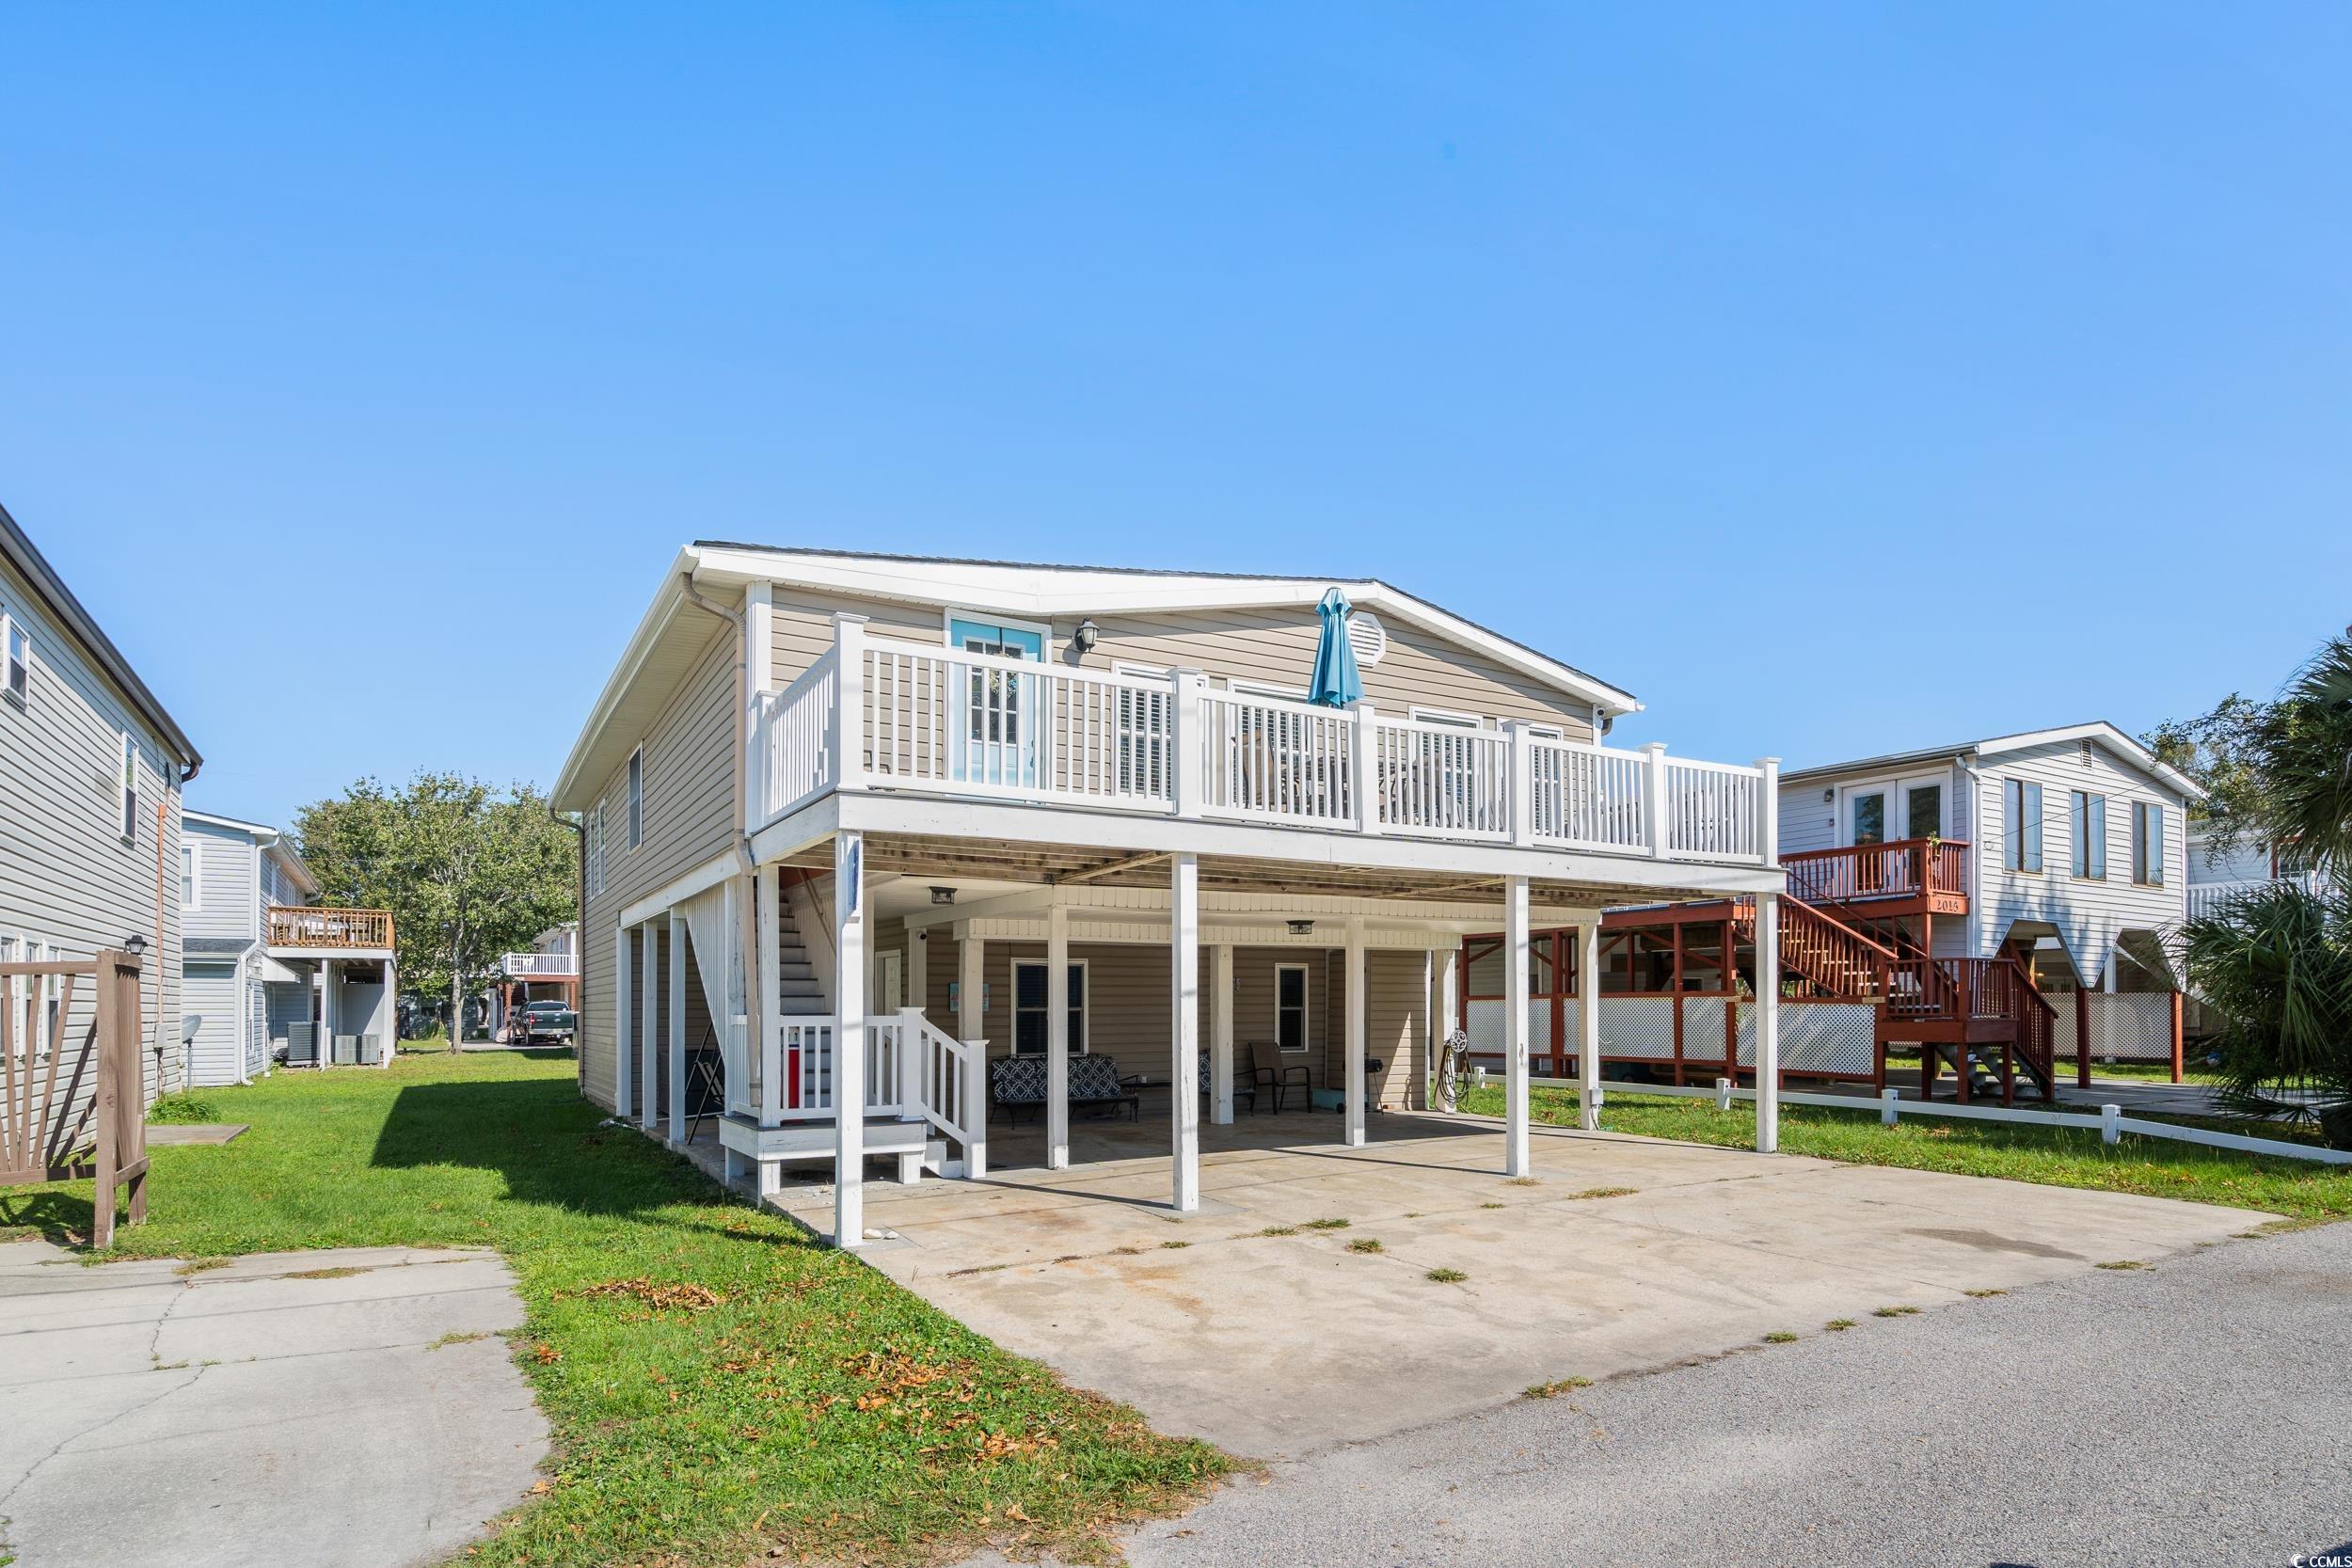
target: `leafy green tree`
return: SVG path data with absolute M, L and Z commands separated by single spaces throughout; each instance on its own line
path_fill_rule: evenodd
M 2220 1079 L 2225 1103 L 2247 1115 L 2296 1117 L 2317 1114 L 2334 1143 L 2352 1144 L 2352 894 L 2314 894 L 2297 882 L 2280 879 L 2238 895 L 2183 926 L 2181 954 L 2194 989 L 2221 1016 Z
M 2253 762 L 2262 783 L 2261 817 L 2265 835 L 2286 857 L 2301 863 L 2352 873 L 2352 631 L 2329 641 L 2298 671 L 2278 701 L 2269 706 L 2256 733 Z
M 2265 806 L 2264 778 L 2259 763 L 2260 739 L 2272 707 L 2233 692 L 2207 713 L 2185 721 L 2169 721 L 2140 737 L 2142 743 L 2162 761 L 2189 776 L 2209 792 L 2206 800 L 2188 805 L 2189 819 L 2203 826 L 2210 853 L 2217 853 L 2262 835 Z
M 524 948 L 545 928 L 577 918 L 575 834 L 548 813 L 546 798 L 523 784 L 501 793 L 482 782 L 454 774 L 421 771 L 397 792 L 370 778 L 355 783 L 342 797 L 314 802 L 296 813 L 294 833 L 327 903 L 391 911 L 402 979 L 421 992 L 448 996 L 453 1050 L 462 1024 L 464 1000 L 490 981 L 504 952 Z

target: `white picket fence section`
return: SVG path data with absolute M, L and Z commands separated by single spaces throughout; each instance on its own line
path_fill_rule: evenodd
M 2352 1151 L 2224 1132 L 2124 1116 L 2118 1105 L 2103 1105 L 2098 1114 L 2008 1109 L 1997 1106 L 1903 1100 L 1896 1090 L 1887 1089 L 1875 1101 L 1846 1096 L 1783 1091 L 1776 1097 L 1782 1104 L 1808 1105 L 1852 1111 L 1877 1110 L 1883 1125 L 1894 1126 L 1903 1117 L 1965 1119 L 2100 1131 L 2105 1143 L 2114 1145 L 2126 1133 L 2258 1155 L 2332 1164 L 2352 1164 Z M 1604 1105 L 1612 1089 L 1622 1095 L 1713 1099 L 1725 1111 L 1734 1101 L 1755 1101 L 1756 1090 L 1733 1086 L 1728 1079 L 1720 1079 L 1712 1085 L 1605 1085 L 1601 1097 Z
M 1763 864 L 1775 790 L 1766 768 L 1667 757 L 1662 744 L 1632 752 L 1537 735 L 1520 722 L 1475 728 L 1382 716 L 1369 701 L 1343 709 L 1211 687 L 1198 670 L 1148 678 L 868 635 L 863 622 L 845 617 L 832 647 L 787 687 L 757 701 L 747 832 L 755 832 L 833 790 L 905 791 L 1093 808 L 1108 807 L 1325 830 Z

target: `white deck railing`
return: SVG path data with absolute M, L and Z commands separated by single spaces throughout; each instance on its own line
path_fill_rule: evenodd
M 2323 891 L 2323 880 L 2315 871 L 2266 879 L 2249 879 L 2188 884 L 2186 891 L 2186 913 L 2189 918 L 2200 918 L 2233 898 L 2282 883 L 2291 883 L 2314 895 Z
M 502 972 L 511 978 L 574 978 L 580 971 L 577 956 L 569 953 L 516 952 L 503 955 Z
M 866 1023 L 865 1107 L 868 1116 L 924 1118 L 949 1137 L 964 1142 L 978 1132 L 972 1117 L 985 1115 L 985 1090 L 978 1072 L 986 1042 L 961 1042 L 932 1026 L 917 1008 L 870 1017 Z M 769 1127 L 800 1122 L 831 1122 L 835 1111 L 834 1072 L 838 1021 L 833 1016 L 787 1016 L 772 1037 L 755 1083 L 730 1086 L 730 1104 Z
M 835 645 L 787 687 L 759 699 L 748 831 L 755 831 L 833 790 L 908 792 L 1246 821 L 1314 829 L 1761 865 L 1776 794 L 1766 768 L 1668 758 L 1661 744 L 1631 752 L 1551 737 L 1518 721 L 1476 729 L 1381 716 L 1369 702 L 1341 709 L 1209 687 L 1200 671 L 1179 670 L 1165 677 L 1132 676 L 869 636 L 859 617 L 838 617 Z

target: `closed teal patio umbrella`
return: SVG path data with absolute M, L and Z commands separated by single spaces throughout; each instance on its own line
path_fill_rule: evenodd
M 1307 699 L 1313 704 L 1343 708 L 1363 698 L 1363 686 L 1355 655 L 1346 631 L 1346 620 L 1353 611 L 1345 595 L 1335 587 L 1328 590 L 1318 605 L 1321 631 Z

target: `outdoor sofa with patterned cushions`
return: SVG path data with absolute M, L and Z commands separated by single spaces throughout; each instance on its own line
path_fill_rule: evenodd
M 1069 1102 L 1073 1108 L 1108 1109 L 1114 1115 L 1121 1107 L 1139 1121 L 1139 1096 L 1121 1083 L 1115 1059 L 1105 1054 L 1087 1053 L 1069 1056 Z M 1021 1110 L 1041 1108 L 1047 1103 L 1047 1061 L 1043 1055 L 1014 1055 L 995 1058 L 989 1062 L 991 1102 L 1017 1123 Z

